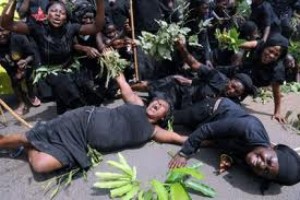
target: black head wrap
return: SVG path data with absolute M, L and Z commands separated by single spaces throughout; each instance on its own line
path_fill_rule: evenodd
M 242 83 L 245 89 L 245 93 L 247 93 L 247 95 L 251 95 L 256 96 L 258 92 L 256 87 L 253 84 L 252 80 L 247 74 L 243 73 L 238 73 L 234 75 L 233 79 L 236 79 Z
M 281 35 L 282 34 L 276 33 L 271 35 L 270 35 L 266 42 L 264 43 L 263 48 L 263 49 L 267 47 L 276 46 L 281 46 L 282 49 L 280 58 L 278 59 L 281 59 L 285 57 L 288 52 L 288 49 L 289 43 L 288 39 Z
M 83 17 L 86 13 L 90 12 L 96 14 L 96 9 L 94 5 L 89 2 L 85 0 L 79 0 L 74 2 L 74 8 L 72 12 L 72 21 L 77 23 L 81 23 Z
M 300 182 L 300 157 L 296 151 L 285 145 L 279 144 L 280 145 L 276 145 L 274 149 L 276 153 L 278 158 L 279 170 L 278 174 L 275 180 L 274 181 L 282 185 L 292 185 L 296 184 Z

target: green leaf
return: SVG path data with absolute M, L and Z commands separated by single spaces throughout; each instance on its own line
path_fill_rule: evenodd
M 154 180 L 151 181 L 151 185 L 152 185 L 155 191 L 158 196 L 158 200 L 168 200 L 168 192 L 164 186 L 164 184 L 159 181 L 154 179 Z
M 180 168 L 172 169 L 171 172 L 182 174 L 187 175 L 189 175 L 195 178 L 200 180 L 204 178 L 204 175 L 201 173 L 196 169 L 185 167 Z
M 145 200 L 153 200 L 153 192 L 150 190 L 146 191 L 148 192 L 144 192 L 144 197 L 143 195 L 144 199 Z
M 123 165 L 124 164 L 119 163 L 115 161 L 107 161 L 108 164 L 124 172 L 130 176 L 131 178 L 133 174 L 133 171 L 129 168 L 128 170 L 128 167 Z
M 97 188 L 106 188 L 108 189 L 113 188 L 117 188 L 125 185 L 131 182 L 129 181 L 120 180 L 122 181 L 117 180 L 115 181 L 99 182 L 95 183 L 93 186 Z
M 139 186 L 135 186 L 128 192 L 127 193 L 123 198 L 122 196 L 122 200 L 130 200 L 134 198 L 137 194 L 140 188 Z
M 119 197 L 123 196 L 125 194 L 131 190 L 134 186 L 134 185 L 130 183 L 126 185 L 112 190 L 110 190 L 110 194 L 112 198 Z
M 191 198 L 185 189 L 182 185 L 181 183 L 175 183 L 170 186 L 170 194 L 171 200 L 190 200 Z
M 118 155 L 120 163 L 124 165 L 124 167 L 127 167 L 128 169 L 132 169 L 131 168 L 128 164 L 126 160 L 122 154 L 120 153 L 118 153 Z
M 144 196 L 143 198 L 144 194 L 144 191 L 142 190 L 140 190 L 138 194 L 138 200 L 144 200 Z
M 195 191 L 199 192 L 205 196 L 210 197 L 215 197 L 216 195 L 216 193 L 214 189 L 206 185 L 199 182 L 197 182 L 191 179 L 187 179 L 189 180 L 184 181 L 184 185 L 188 188 L 193 189 Z
M 129 177 L 125 174 L 112 173 L 108 172 L 97 172 L 95 173 L 96 177 L 97 177 L 103 180 L 113 180 L 123 178 L 127 178 Z
M 166 183 L 170 183 L 179 182 L 183 180 L 186 175 L 186 174 L 174 172 L 173 171 L 169 171 L 167 176 Z

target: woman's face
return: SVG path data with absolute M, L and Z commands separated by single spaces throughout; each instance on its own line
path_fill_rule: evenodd
M 280 58 L 281 54 L 281 46 L 269 46 L 271 47 L 266 47 L 263 51 L 261 56 L 261 60 L 262 64 L 269 64 L 276 61 Z
M 157 100 L 153 100 L 148 106 L 146 110 L 147 116 L 151 119 L 155 121 L 157 121 L 165 117 L 169 109 L 169 105 L 165 100 L 159 99 L 155 99 Z
M 82 18 L 81 23 L 84 24 L 93 24 L 95 21 L 95 16 L 93 12 L 87 12 L 87 14 L 86 12 Z
M 67 17 L 67 12 L 65 8 L 61 4 L 57 3 L 54 3 L 48 10 L 48 12 L 47 17 L 49 22 L 53 27 L 58 28 L 62 26 L 66 23 Z
M 2 28 L 0 28 L 0 45 L 4 45 L 7 44 L 10 36 L 10 31 L 5 30 Z
M 229 97 L 237 97 L 241 96 L 244 92 L 245 90 L 244 86 L 239 80 L 233 79 L 231 80 L 230 80 L 226 88 L 226 96 Z
M 267 179 L 273 179 L 277 176 L 279 169 L 279 167 L 277 155 L 275 151 L 271 148 L 265 147 L 256 147 L 253 151 L 249 152 L 246 156 L 246 162 L 254 172 L 255 173 L 259 176 L 263 177 Z

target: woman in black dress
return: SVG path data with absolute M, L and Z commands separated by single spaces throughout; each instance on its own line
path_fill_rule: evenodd
M 35 23 L 13 22 L 13 14 L 16 6 L 16 2 L 12 1 L 7 5 L 2 14 L 2 18 L 1 25 L 6 29 L 18 33 L 31 35 L 34 39 L 37 45 L 41 59 L 41 64 L 49 68 L 54 65 L 59 65 L 63 68 L 69 68 L 73 62 L 72 54 L 73 48 L 73 40 L 76 35 L 94 35 L 102 29 L 104 22 L 104 4 L 103 0 L 97 0 L 97 13 L 95 19 L 95 23 L 83 25 L 69 22 L 69 16 L 66 8 L 64 4 L 58 1 L 54 1 L 47 6 L 47 20 L 43 23 Z M 81 97 L 77 86 L 74 81 L 74 73 L 67 73 L 62 71 L 57 73 L 57 75 L 51 74 L 46 77 L 46 82 L 50 85 L 56 99 L 58 110 L 57 108 L 58 114 L 61 114 L 67 110 L 83 106 L 84 102 Z
M 122 74 L 116 80 L 119 85 L 125 104 L 113 109 L 89 106 L 76 109 L 65 113 L 54 119 L 47 122 L 40 122 L 32 129 L 24 134 L 19 133 L 2 136 L 0 134 L 0 148 L 17 148 L 21 145 L 27 148 L 29 162 L 36 172 L 45 173 L 65 167 L 70 167 L 79 166 L 85 169 L 91 165 L 89 157 L 87 155 L 87 144 L 102 152 L 109 152 L 118 150 L 143 144 L 152 139 L 159 142 L 177 143 L 181 144 L 186 140 L 186 136 L 181 136 L 173 132 L 167 131 L 156 125 L 169 114 L 171 108 L 169 103 L 165 99 L 159 98 L 154 99 L 146 108 L 142 100 L 133 92 Z

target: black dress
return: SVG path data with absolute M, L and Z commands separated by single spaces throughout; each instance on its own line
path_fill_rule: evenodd
M 148 141 L 152 136 L 154 131 L 154 127 L 148 120 L 146 113 L 145 107 L 131 104 L 126 104 L 113 109 L 101 107 L 83 107 L 66 113 L 54 119 L 47 122 L 41 122 L 28 132 L 26 134 L 28 141 L 39 151 L 52 155 L 66 167 L 72 167 L 78 165 L 83 168 L 88 168 L 90 165 L 90 160 L 87 154 L 87 144 L 101 152 L 107 152 L 116 151 L 121 149 L 140 145 Z

